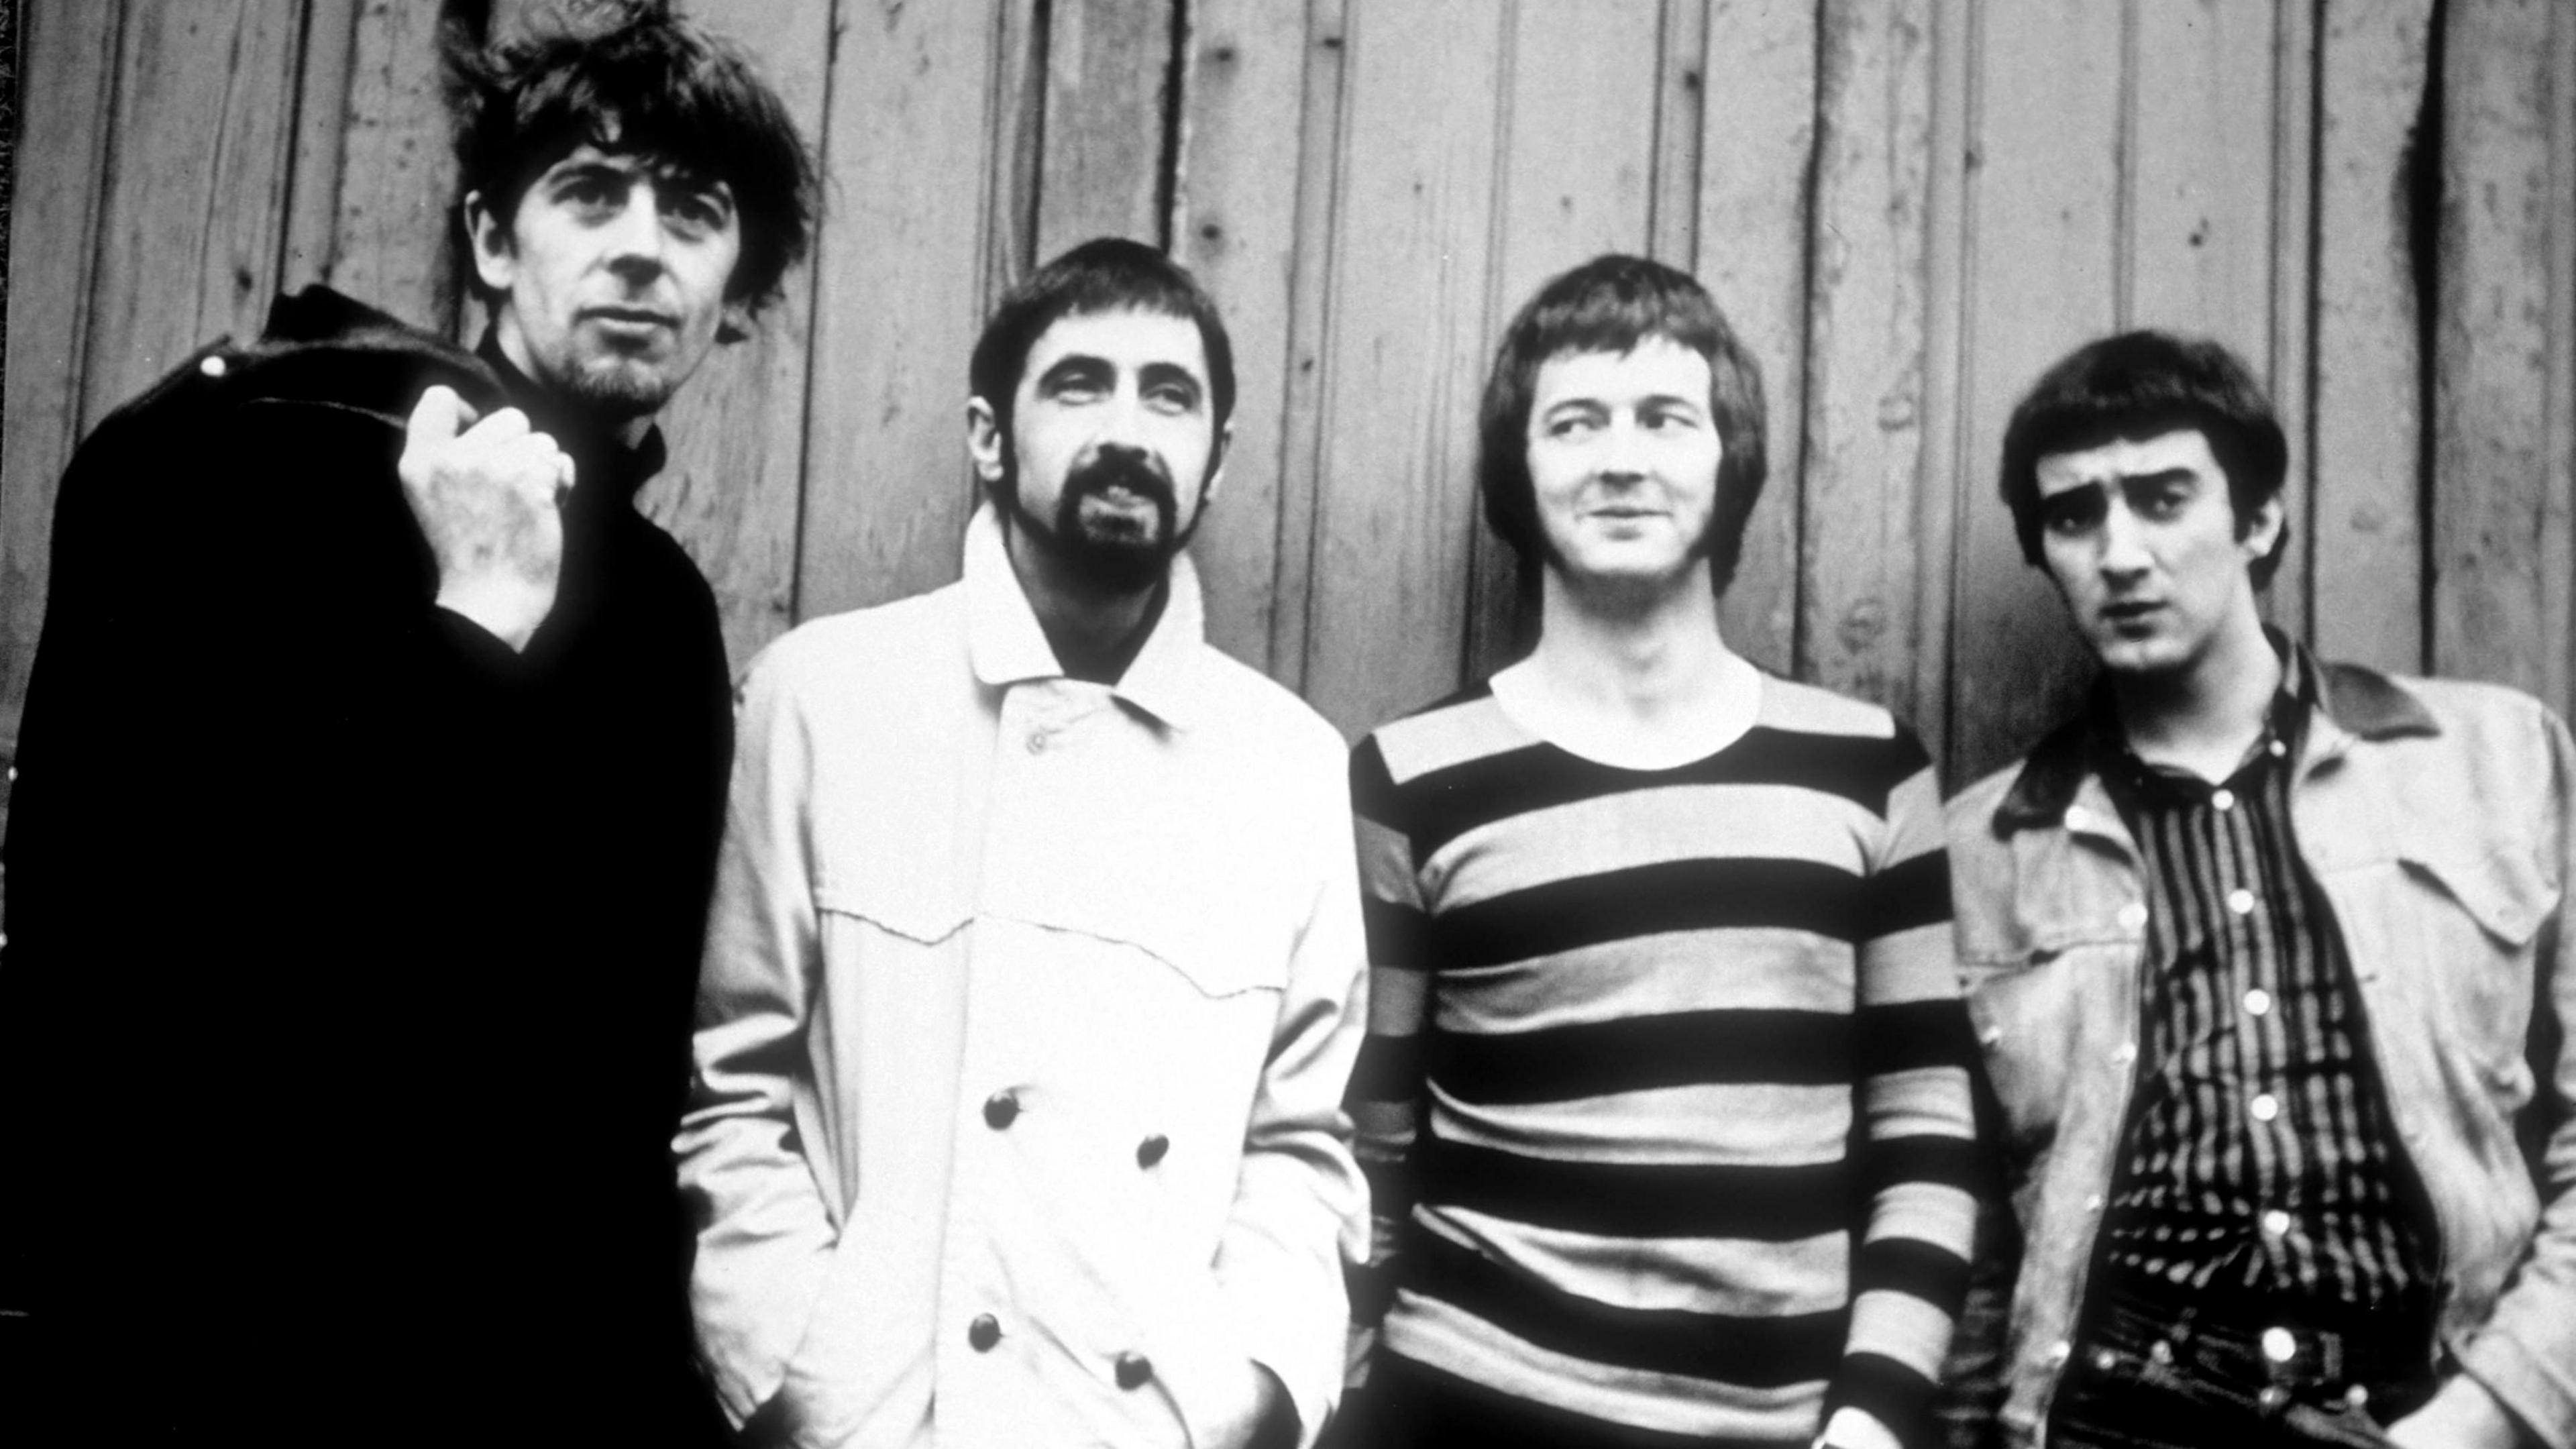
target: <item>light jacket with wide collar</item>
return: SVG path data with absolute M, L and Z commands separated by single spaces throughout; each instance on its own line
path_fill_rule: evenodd
M 2576 1446 L 2576 1115 L 2576 1047 L 2564 1027 L 2576 1018 L 2575 759 L 2565 725 L 2530 696 L 2491 685 L 2390 677 L 2356 666 L 2319 663 L 2298 658 L 2321 689 L 2290 788 L 2297 852 L 2327 901 L 2348 953 L 2398 1139 L 2430 1194 L 2439 1268 L 2436 1357 L 2442 1373 L 2469 1373 L 2552 1446 Z M 1981 1289 L 2011 1292 L 2009 1317 L 1973 1304 L 1953 1367 L 2000 1377 L 2002 1440 L 2037 1443 L 2077 1330 L 2101 1219 L 2135 1092 L 2147 916 L 2139 853 L 2088 753 L 2085 719 L 2053 733 L 2024 761 L 1965 790 L 1947 811 L 1961 971 L 1997 1104 L 2013 1223 L 1985 1236 L 2020 1256 L 2017 1278 L 1981 1263 Z

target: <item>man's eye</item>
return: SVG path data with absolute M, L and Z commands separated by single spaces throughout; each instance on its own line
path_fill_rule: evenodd
M 1187 413 L 1196 406 L 1196 392 L 1188 387 L 1176 384 L 1166 384 L 1148 388 L 1145 393 L 1147 404 L 1159 411 L 1173 413 Z
M 1692 415 L 1676 409 L 1655 409 L 1647 411 L 1641 419 L 1642 424 L 1651 431 L 1668 433 L 1692 430 L 1698 426 L 1697 419 Z
M 2155 489 L 2147 492 L 2137 503 L 2138 511 L 2145 516 L 2158 519 L 2170 518 L 2182 511 L 2188 496 L 2178 489 Z
M 2090 531 L 2099 524 L 2103 516 L 2103 507 L 2098 498 L 2089 496 L 2083 499 L 2049 504 L 2043 509 L 2043 526 L 2051 533 L 2067 536 L 2079 535 Z
M 557 195 L 567 205 L 578 211 L 594 214 L 614 209 L 620 196 L 620 190 L 601 178 L 582 177 L 567 182 L 558 189 Z
M 690 236 L 710 235 L 722 229 L 729 215 L 725 208 L 704 194 L 683 194 L 672 198 L 665 206 L 666 216 L 677 229 Z
M 1550 420 L 1545 429 L 1548 437 L 1564 440 L 1578 440 L 1589 436 L 1597 430 L 1597 420 L 1587 415 L 1569 414 Z

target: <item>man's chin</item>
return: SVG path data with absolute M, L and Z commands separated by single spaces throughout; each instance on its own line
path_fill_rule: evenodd
M 664 367 L 632 359 L 612 358 L 592 362 L 574 372 L 567 390 L 573 398 L 592 411 L 606 418 L 624 420 L 656 414 L 676 391 L 676 382 Z

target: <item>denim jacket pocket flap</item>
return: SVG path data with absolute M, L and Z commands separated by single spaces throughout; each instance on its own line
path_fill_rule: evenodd
M 2527 945 L 2560 902 L 2560 888 L 2545 872 L 2536 853 L 2516 843 L 2506 843 L 2482 855 L 2410 854 L 2401 857 L 2407 869 L 2430 880 L 2441 891 L 2452 898 L 2486 934 L 2509 948 Z

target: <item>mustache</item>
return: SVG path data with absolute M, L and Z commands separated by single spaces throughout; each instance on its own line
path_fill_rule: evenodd
M 1124 451 L 1104 452 L 1068 473 L 1063 494 L 1068 501 L 1084 494 L 1104 492 L 1119 487 L 1156 503 L 1167 512 L 1177 507 L 1177 495 L 1167 470 L 1152 454 Z

